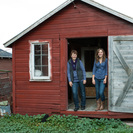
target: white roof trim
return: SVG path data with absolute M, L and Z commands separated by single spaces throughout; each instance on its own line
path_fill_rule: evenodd
M 62 4 L 58 7 L 49 13 L 45 16 L 40 19 L 26 29 L 11 39 L 5 43 L 4 44 L 5 47 L 7 47 L 20 38 L 31 30 L 36 27 L 43 22 L 49 18 L 53 15 L 58 12 L 65 7 L 74 1 L 75 0 L 68 0 Z M 102 5 L 98 3 L 91 0 L 81 0 L 81 1 L 93 6 L 100 9 L 113 15 L 123 19 L 130 22 L 131 23 L 133 23 L 133 18 L 127 16 L 115 11 L 116 10 L 113 10 Z

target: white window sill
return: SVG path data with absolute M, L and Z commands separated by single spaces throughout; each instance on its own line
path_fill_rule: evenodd
M 30 81 L 33 82 L 31 81 L 42 82 L 49 82 L 53 80 L 50 79 L 32 79 L 28 80 Z

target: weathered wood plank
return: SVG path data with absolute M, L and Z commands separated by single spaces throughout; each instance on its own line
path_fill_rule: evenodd
M 114 38 L 114 41 L 133 41 L 133 36 L 131 35 L 132 36 L 129 35 L 127 36 L 114 36 L 113 40 Z
M 120 108 L 116 106 L 112 106 L 111 111 L 118 112 L 125 112 L 132 113 L 133 108 L 131 107 L 132 108 L 127 107 L 129 108 L 123 107 Z M 130 116 L 130 118 L 131 118 L 131 117 Z
M 117 46 L 115 44 L 113 48 L 113 49 L 119 60 L 123 66 L 128 75 L 130 75 L 131 71 L 128 65 L 123 57 L 120 52 Z
M 109 89 L 108 91 L 109 91 L 108 95 L 109 93 L 109 102 L 108 100 L 109 106 L 109 110 L 112 106 L 112 99 L 113 89 L 113 85 L 112 84 L 114 80 L 113 79 L 113 55 L 112 57 L 113 53 L 113 37 L 109 36 L 108 39 L 109 54 L 108 60 L 108 64 L 109 70 L 108 68 L 109 74 L 108 78 L 109 76 L 108 82 L 109 80 L 109 87 L 108 85 Z
M 129 77 L 129 78 L 124 87 L 123 90 L 121 90 L 119 97 L 117 100 L 115 105 L 118 106 L 120 106 L 122 101 L 125 97 L 130 87 L 133 80 L 133 72 Z

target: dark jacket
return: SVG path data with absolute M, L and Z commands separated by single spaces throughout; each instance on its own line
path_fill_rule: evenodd
M 78 59 L 80 58 L 77 58 L 76 69 L 78 80 L 82 81 L 80 80 L 87 80 L 85 79 L 84 78 L 83 71 L 81 67 L 81 63 L 80 65 L 81 61 Z M 68 67 L 69 71 L 68 69 L 68 75 L 70 71 L 70 77 L 72 82 L 74 81 L 74 71 L 72 66 L 71 59 L 69 59 L 68 63 L 70 67 Z M 69 80 L 69 82 L 70 82 L 70 81 Z M 68 77 L 69 77 L 69 76 L 68 76 Z

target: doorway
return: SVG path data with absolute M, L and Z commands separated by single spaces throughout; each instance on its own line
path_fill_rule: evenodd
M 107 37 L 91 37 L 87 38 L 79 38 L 67 39 L 68 45 L 68 59 L 70 59 L 70 54 L 71 50 L 77 50 L 78 54 L 78 57 L 82 62 L 85 68 L 86 72 L 86 78 L 87 82 L 85 86 L 86 96 L 86 107 L 85 111 L 95 111 L 96 107 L 96 98 L 95 87 L 92 83 L 92 74 L 93 66 L 95 58 L 95 53 L 98 48 L 103 48 L 105 50 L 106 56 L 108 55 L 107 50 Z M 68 83 L 68 110 L 73 110 L 75 106 L 74 105 L 73 100 L 71 87 L 70 87 Z M 105 109 L 101 111 L 107 111 L 108 92 L 108 88 L 106 84 L 105 93 L 105 98 L 106 96 L 105 104 Z M 80 101 L 80 90 L 79 92 L 79 103 Z

